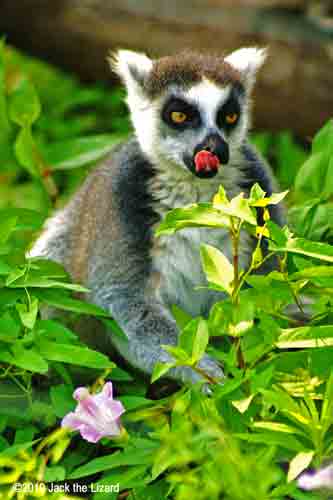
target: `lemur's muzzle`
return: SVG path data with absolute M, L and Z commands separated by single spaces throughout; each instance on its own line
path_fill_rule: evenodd
M 221 164 L 226 164 L 229 160 L 229 149 L 228 145 L 218 133 L 213 133 L 208 135 L 202 143 L 198 144 L 194 151 L 193 160 L 196 176 L 205 178 L 212 177 L 216 175 Z

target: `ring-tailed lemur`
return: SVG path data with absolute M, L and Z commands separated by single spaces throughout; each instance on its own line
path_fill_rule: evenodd
M 113 58 L 112 65 L 127 87 L 127 101 L 136 135 L 112 153 L 110 157 L 91 173 L 82 187 L 66 208 L 54 215 L 30 255 L 43 255 L 62 263 L 76 280 L 80 280 L 90 289 L 89 300 L 111 312 L 128 337 L 126 345 L 116 342 L 118 349 L 129 362 L 150 374 L 156 362 L 170 361 L 170 357 L 160 345 L 177 343 L 177 328 L 169 309 L 173 303 L 192 315 L 206 314 L 213 303 L 222 297 L 211 290 L 194 290 L 206 281 L 201 268 L 199 250 L 201 241 L 215 245 L 230 255 L 229 236 L 222 230 L 186 229 L 171 237 L 153 238 L 154 228 L 168 210 L 195 202 L 210 201 L 222 183 L 230 196 L 243 191 L 247 193 L 253 183 L 258 182 L 267 194 L 272 191 L 273 177 L 268 168 L 248 143 L 250 97 L 256 72 L 265 60 L 265 51 L 246 47 L 224 58 L 187 52 L 153 61 L 144 54 L 121 50 Z M 222 377 L 222 371 L 214 360 L 205 355 L 199 366 L 214 377 Z M 196 381 L 199 376 L 188 367 L 178 367 L 169 373 L 176 379 Z M 254 245 L 248 237 L 243 241 L 240 259 L 245 266 Z M 280 223 L 281 216 L 279 208 L 273 210 L 273 219 Z

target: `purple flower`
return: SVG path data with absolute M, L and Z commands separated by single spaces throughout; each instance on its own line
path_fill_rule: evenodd
M 79 387 L 73 392 L 73 397 L 79 402 L 74 412 L 71 412 L 62 419 L 61 426 L 66 427 L 72 430 L 78 430 L 83 438 L 90 442 L 95 443 L 105 436 L 118 436 L 121 432 L 119 416 L 126 411 L 121 402 L 113 399 L 112 382 L 107 382 L 103 387 L 102 391 L 97 394 L 91 395 L 86 387 Z
M 297 480 L 298 485 L 301 489 L 309 491 L 309 490 L 322 489 L 333 489 L 333 464 L 326 467 L 312 473 L 308 472 L 303 473 Z

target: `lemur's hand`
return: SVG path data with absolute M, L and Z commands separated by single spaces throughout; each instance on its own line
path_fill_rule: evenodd
M 113 313 L 116 319 L 122 327 L 128 339 L 127 343 L 117 343 L 117 339 L 113 339 L 122 355 L 133 365 L 147 373 L 151 374 L 156 363 L 169 363 L 174 361 L 173 357 L 161 346 L 166 345 L 177 345 L 178 331 L 177 325 L 171 317 L 166 315 L 160 305 L 141 303 L 132 298 L 132 304 L 135 303 L 135 308 L 131 312 L 130 308 L 119 308 L 120 315 Z M 190 382 L 194 383 L 205 380 L 209 383 L 221 382 L 223 378 L 223 372 L 216 361 L 205 354 L 198 364 L 198 371 L 188 366 L 181 366 L 171 369 L 165 376 L 183 382 Z

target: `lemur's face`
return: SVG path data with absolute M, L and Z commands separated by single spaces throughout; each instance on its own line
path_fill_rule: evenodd
M 156 132 L 150 148 L 157 153 L 160 161 L 168 161 L 190 171 L 199 178 L 213 178 L 223 166 L 228 164 L 245 139 L 248 123 L 248 115 L 245 92 L 241 84 L 231 84 L 221 87 L 206 79 L 192 86 L 187 90 L 175 87 L 171 87 L 161 99 L 153 117 L 156 125 Z
M 211 178 L 235 158 L 246 137 L 249 124 L 249 109 L 248 105 L 256 71 L 266 57 L 264 51 L 255 49 L 240 49 L 224 59 L 214 57 L 187 53 L 180 55 L 153 61 L 144 55 L 120 50 L 115 61 L 116 70 L 124 80 L 127 87 L 129 108 L 138 139 L 143 151 L 154 164 L 177 169 L 181 172 L 190 172 L 199 178 Z

